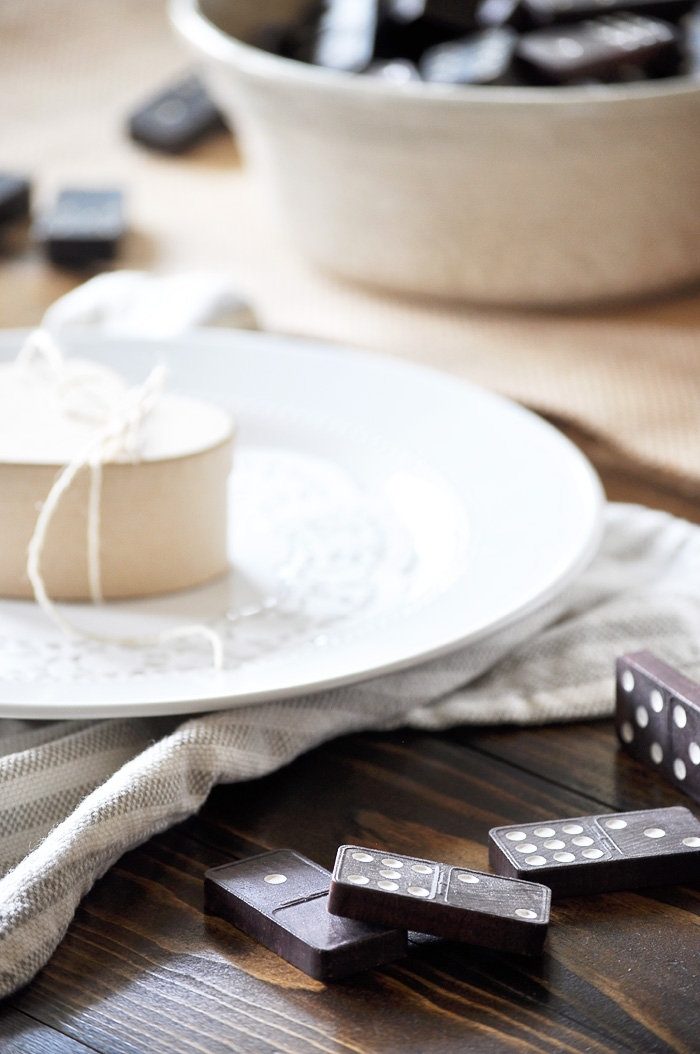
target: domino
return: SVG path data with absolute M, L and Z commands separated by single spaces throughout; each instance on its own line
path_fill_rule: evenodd
M 494 828 L 489 833 L 489 863 L 499 875 L 543 883 L 551 889 L 554 898 L 631 889 L 646 886 L 695 882 L 700 879 L 700 822 L 684 807 L 669 808 L 578 817 Z
M 700 686 L 646 650 L 620 657 L 616 664 L 616 731 L 622 747 L 629 754 L 658 772 L 694 799 L 700 802 Z
M 339 847 L 331 884 L 327 909 L 334 914 L 389 927 L 398 926 L 423 933 L 509 952 L 532 955 L 541 953 L 548 928 L 551 898 L 549 889 L 538 883 L 517 881 L 438 862 L 350 845 Z
M 115 257 L 119 242 L 124 232 L 123 195 L 119 190 L 64 190 L 59 195 L 52 209 L 40 219 L 35 230 L 36 237 L 43 242 L 49 259 L 58 266 L 70 268 L 86 267 Z
M 204 85 L 196 75 L 190 75 L 166 88 L 131 115 L 128 122 L 129 135 L 135 140 L 153 149 L 173 154 L 183 153 L 208 136 L 225 129 L 223 118 L 208 94 Z
M 24 177 L 9 173 L 0 172 L 0 225 L 21 219 L 25 219 L 29 216 L 30 208 L 30 182 Z
M 223 865 L 205 872 L 205 911 L 226 920 L 313 978 L 326 982 L 339 980 L 350 975 L 403 958 L 407 952 L 407 935 L 404 929 L 385 929 L 348 919 L 341 919 L 329 913 L 326 908 L 331 877 L 328 871 L 292 850 L 279 850 Z
M 566 83 L 598 78 L 613 80 L 623 77 L 635 67 L 637 80 L 645 71 L 667 76 L 677 70 L 680 59 L 680 32 L 676 27 L 660 20 L 624 12 L 583 21 L 570 26 L 557 26 L 528 33 L 520 38 L 516 51 L 519 68 L 531 77 L 540 78 L 543 83 Z

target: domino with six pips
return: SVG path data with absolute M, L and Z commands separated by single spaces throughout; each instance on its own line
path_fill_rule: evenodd
M 646 650 L 619 657 L 616 664 L 616 729 L 621 746 L 630 755 L 658 772 L 694 799 L 700 802 L 700 686 Z
M 551 889 L 553 898 L 632 889 L 647 886 L 692 882 L 700 879 L 700 822 L 684 807 L 585 816 L 494 828 L 489 833 L 489 862 L 495 872 L 502 875 L 541 882 Z
M 541 953 L 547 934 L 552 898 L 696 881 L 700 875 L 700 823 L 685 807 L 586 816 L 495 828 L 489 833 L 489 860 L 495 874 L 350 844 L 339 847 L 333 875 L 292 850 L 279 850 L 214 868 L 205 874 L 205 912 L 220 916 L 309 975 L 323 981 L 333 981 L 400 959 L 407 953 L 407 930 L 515 954 L 534 955 Z
M 524 882 L 411 856 L 391 854 L 359 846 L 347 845 L 338 849 L 328 902 L 328 910 L 332 913 L 388 927 L 401 926 L 411 930 L 508 952 L 533 955 L 542 951 L 549 921 L 551 895 L 547 886 L 534 882 Z
M 313 977 L 328 982 L 399 959 L 407 953 L 409 930 L 507 952 L 534 955 L 542 951 L 548 928 L 551 899 L 697 881 L 700 876 L 700 822 L 684 807 L 675 807 L 555 819 L 493 828 L 489 833 L 489 861 L 495 875 L 355 844 L 339 847 L 333 875 L 292 850 L 279 850 L 212 869 L 205 875 L 205 911 L 227 920 Z M 646 651 L 620 657 L 617 664 L 617 732 L 624 749 L 698 796 L 700 777 L 700 687 Z

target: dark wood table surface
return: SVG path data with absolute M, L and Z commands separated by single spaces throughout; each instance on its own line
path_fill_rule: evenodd
M 348 736 L 311 752 L 287 768 L 262 780 L 216 788 L 200 814 L 123 857 L 85 898 L 66 937 L 48 965 L 28 987 L 0 1004 L 1 1054 L 87 1054 L 90 1050 L 112 1054 L 220 1054 L 425 1054 L 434 1052 L 695 1052 L 700 1051 L 700 887 L 651 889 L 563 901 L 555 907 L 544 956 L 528 959 L 445 942 L 421 945 L 405 960 L 329 987 L 310 979 L 222 921 L 205 919 L 202 908 L 203 873 L 212 866 L 269 848 L 290 846 L 331 868 L 339 843 L 358 842 L 487 869 L 487 831 L 494 825 L 603 811 L 685 804 L 700 815 L 700 807 L 618 751 L 611 721 L 532 728 L 464 728 L 438 734 L 408 731 Z M 684 482 L 658 477 L 582 431 L 572 433 L 597 464 L 610 497 L 666 508 L 700 523 L 700 497 Z

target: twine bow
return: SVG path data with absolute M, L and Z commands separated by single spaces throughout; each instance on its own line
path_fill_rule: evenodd
M 132 637 L 108 637 L 78 627 L 65 617 L 48 594 L 41 568 L 41 559 L 49 527 L 61 499 L 84 467 L 90 470 L 87 524 L 87 554 L 89 591 L 93 603 L 103 602 L 100 549 L 102 473 L 103 465 L 112 460 L 138 461 L 140 454 L 139 443 L 142 424 L 160 399 L 168 372 L 163 364 L 156 365 L 142 385 L 126 389 L 110 384 L 111 372 L 97 365 L 86 364 L 80 369 L 70 369 L 54 337 L 47 330 L 39 328 L 30 333 L 16 360 L 16 368 L 26 371 L 36 369 L 41 361 L 47 367 L 66 414 L 90 420 L 99 427 L 84 448 L 60 471 L 41 508 L 28 549 L 27 571 L 37 602 L 48 616 L 65 631 L 95 641 L 130 647 L 157 645 L 173 640 L 198 636 L 206 639 L 212 648 L 214 666 L 220 670 L 224 666 L 223 645 L 220 635 L 206 625 L 189 625 L 168 629 L 153 635 Z

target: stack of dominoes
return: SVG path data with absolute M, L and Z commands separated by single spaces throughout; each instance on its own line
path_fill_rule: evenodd
M 565 818 L 494 828 L 489 832 L 489 861 L 494 874 L 363 846 L 345 845 L 338 849 L 333 875 L 291 849 L 275 851 L 214 868 L 205 875 L 206 911 L 227 920 L 308 974 L 328 982 L 399 959 L 408 952 L 408 930 L 512 953 L 531 955 L 541 954 L 549 925 L 551 898 L 695 881 L 700 875 L 700 823 L 686 807 L 668 808 Z M 700 764 L 700 688 L 645 652 L 618 660 L 618 731 L 623 745 L 637 757 L 648 758 L 681 785 L 690 765 Z M 685 720 L 675 713 L 683 707 Z M 662 753 L 657 761 L 654 743 Z
M 496 876 L 431 861 L 354 846 L 340 847 L 333 875 L 294 851 L 283 849 L 209 870 L 205 879 L 206 911 L 219 915 L 312 976 L 327 982 L 401 958 L 407 953 L 408 929 L 508 951 L 534 955 L 542 950 L 549 920 L 550 890 L 544 885 Z

